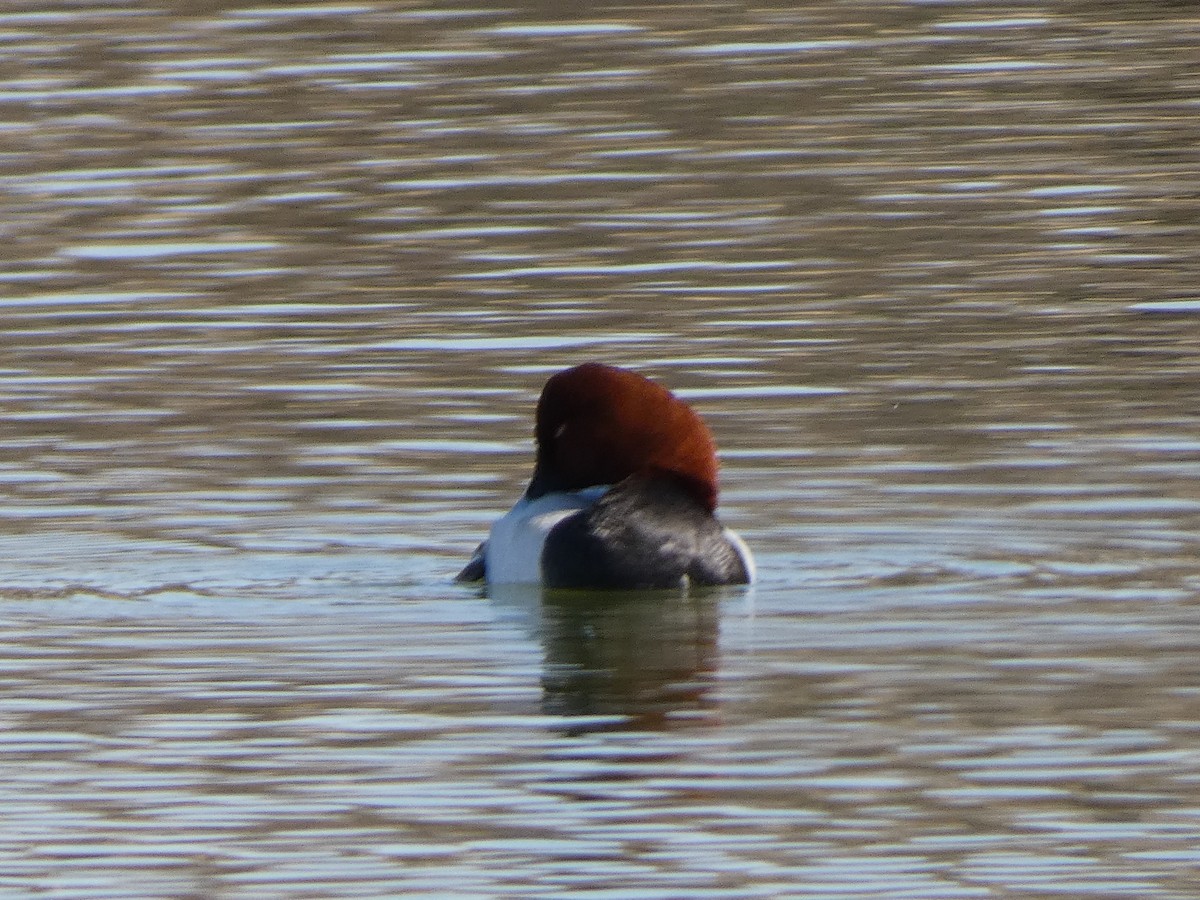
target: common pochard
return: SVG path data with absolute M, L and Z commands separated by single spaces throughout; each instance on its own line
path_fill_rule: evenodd
M 632 371 L 591 362 L 555 374 L 545 384 L 535 412 L 536 463 L 525 495 L 495 524 L 457 580 L 503 584 L 530 583 L 555 588 L 644 589 L 750 583 L 755 575 L 754 559 L 744 541 L 716 519 L 718 467 L 714 442 L 706 425 L 688 405 L 662 386 Z

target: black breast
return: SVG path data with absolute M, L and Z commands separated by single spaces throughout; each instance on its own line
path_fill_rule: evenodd
M 592 506 L 561 521 L 549 532 L 542 556 L 543 581 L 547 587 L 617 589 L 675 588 L 686 585 L 744 584 L 750 579 L 741 555 L 727 538 L 721 525 L 687 487 L 668 476 L 633 476 L 614 486 Z

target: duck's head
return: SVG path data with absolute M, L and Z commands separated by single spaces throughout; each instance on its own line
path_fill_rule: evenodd
M 599 485 L 613 485 L 633 475 L 671 476 L 687 487 L 710 512 L 716 508 L 718 471 L 714 441 L 704 422 L 688 405 L 662 386 L 634 372 L 598 363 L 588 363 L 554 374 L 544 386 L 537 408 L 535 433 L 537 448 L 536 467 L 526 495 L 530 500 L 555 491 L 571 491 Z

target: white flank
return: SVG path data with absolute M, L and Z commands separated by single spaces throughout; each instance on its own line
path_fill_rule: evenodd
M 493 525 L 484 549 L 487 582 L 498 584 L 537 583 L 542 581 L 541 560 L 543 548 L 549 531 L 560 521 L 593 504 L 606 491 L 608 487 L 593 487 L 581 491 L 551 493 L 532 501 L 523 498 Z
M 753 584 L 756 580 L 756 566 L 754 558 L 748 546 L 740 536 L 729 528 L 724 528 L 724 534 L 737 551 L 742 559 L 748 578 L 748 583 Z

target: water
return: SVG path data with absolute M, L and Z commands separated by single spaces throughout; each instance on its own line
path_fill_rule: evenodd
M 548 7 L 366 3 L 10 6 L 0 17 L 0 642 L 0 892 L 53 897 L 452 897 L 1192 898 L 1199 892 L 1200 408 L 1195 41 L 1200 22 L 1189 3 L 932 2 Z M 589 358 L 636 367 L 675 388 L 706 415 L 723 450 L 723 515 L 755 548 L 762 581 L 754 588 L 688 597 L 545 598 L 520 590 L 487 597 L 450 579 L 529 475 L 532 403 L 546 374 Z

